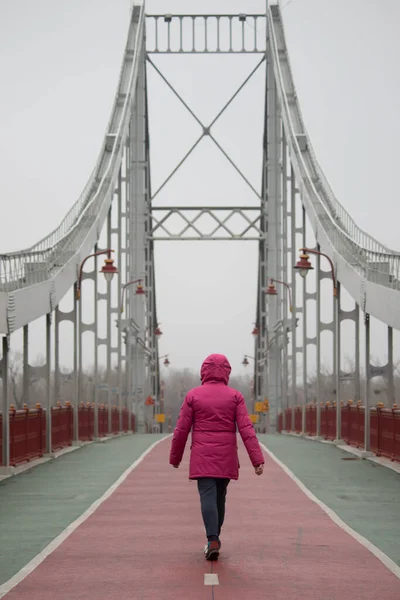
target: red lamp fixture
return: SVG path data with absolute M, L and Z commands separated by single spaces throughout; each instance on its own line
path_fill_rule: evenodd
M 244 357 L 243 362 L 242 360 L 242 364 L 243 366 L 247 366 L 249 365 L 249 361 L 248 361 L 247 357 Z
M 110 283 L 114 276 L 114 275 L 118 273 L 118 269 L 116 268 L 114 264 L 114 260 L 110 257 L 109 257 L 105 259 L 104 264 L 101 270 L 100 271 L 104 276 L 106 280 L 107 283 Z
M 277 296 L 277 291 L 274 283 L 272 279 L 265 292 L 266 294 L 267 295 Z
M 139 282 L 136 288 L 136 290 L 135 294 L 138 295 L 145 295 L 145 291 L 142 285 L 142 281 L 140 279 Z
M 289 285 L 287 282 L 271 278 L 268 287 L 265 292 L 266 295 L 277 296 L 278 293 L 275 284 L 276 283 L 283 285 L 286 289 L 289 297 L 289 308 L 291 313 L 292 311 L 292 303 L 291 290 Z M 310 266 L 312 269 L 311 265 Z
M 164 363 L 163 361 L 164 366 L 168 367 L 170 364 L 170 362 L 168 358 L 169 357 L 165 358 Z
M 252 332 L 252 334 L 255 338 L 256 337 L 259 335 L 259 330 L 257 326 L 255 326 Z
M 309 260 L 309 256 L 307 253 L 303 252 L 300 255 L 299 261 L 296 264 L 294 268 L 298 270 L 298 271 L 303 278 L 307 275 L 310 270 L 313 270 L 313 267 Z
M 130 281 L 123 285 L 122 290 L 121 299 L 120 312 L 123 313 L 124 311 L 124 299 L 127 287 L 131 286 L 129 285 L 137 284 L 136 288 L 135 295 L 145 295 L 145 291 L 142 285 L 142 279 L 138 279 Z
M 159 327 L 159 326 L 157 326 L 154 332 L 154 335 L 159 336 L 163 335 L 162 334 L 162 332 Z
M 86 262 L 89 258 L 96 257 L 107 254 L 104 264 L 100 272 L 104 274 L 107 283 L 111 282 L 114 274 L 118 273 L 118 269 L 114 265 L 114 261 L 111 257 L 111 253 L 115 251 L 111 249 L 107 249 L 93 253 L 85 257 L 81 264 L 79 268 L 78 278 L 76 286 L 76 299 L 79 301 L 81 297 L 81 286 L 83 274 L 83 268 Z
M 303 278 L 307 275 L 309 271 L 313 269 L 313 268 L 310 262 L 308 253 L 316 255 L 325 257 L 328 261 L 330 266 L 331 271 L 331 275 L 333 286 L 333 294 L 334 298 L 337 298 L 338 284 L 336 278 L 334 265 L 331 258 L 326 254 L 317 250 L 306 248 L 300 248 L 300 258 L 294 268 L 298 270 L 300 274 Z

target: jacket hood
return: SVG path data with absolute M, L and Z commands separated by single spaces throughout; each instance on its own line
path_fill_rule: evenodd
M 231 371 L 231 366 L 228 360 L 224 355 L 218 354 L 210 354 L 204 361 L 201 368 L 201 383 L 212 382 L 222 382 L 227 385 Z

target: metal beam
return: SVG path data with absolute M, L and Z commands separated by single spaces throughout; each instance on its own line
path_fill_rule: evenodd
M 129 194 L 128 198 L 130 223 L 129 228 L 130 235 L 129 246 L 129 281 L 142 277 L 146 280 L 148 273 L 148 244 L 146 238 L 146 225 L 149 209 L 148 204 L 147 171 L 146 167 L 147 151 L 146 102 L 145 53 L 143 45 L 140 51 L 140 59 L 135 100 L 130 125 L 130 134 L 129 138 L 130 146 L 129 154 L 130 158 L 129 171 Z M 148 385 L 146 365 L 146 354 L 141 344 L 138 343 L 138 337 L 145 341 L 147 325 L 146 320 L 147 314 L 145 296 L 135 294 L 131 285 L 128 289 L 129 315 L 139 326 L 139 334 L 135 339 L 132 351 L 132 385 L 134 392 L 134 411 L 137 421 L 138 432 L 144 432 L 146 428 L 145 396 L 148 391 Z
M 152 220 L 152 226 L 150 236 L 150 240 L 179 240 L 183 241 L 194 240 L 217 240 L 221 241 L 232 240 L 258 240 L 263 237 L 260 224 L 261 216 L 261 206 L 244 206 L 236 207 L 232 206 L 212 207 L 153 207 L 151 208 Z M 198 223 L 199 219 L 206 215 L 215 222 L 215 226 L 206 232 L 205 226 Z M 173 226 L 172 222 L 174 217 L 178 217 L 184 222 L 177 233 L 173 233 L 167 228 Z M 239 217 L 243 220 L 243 224 L 230 224 L 231 219 Z M 247 212 L 253 213 L 257 212 L 255 216 L 250 217 Z M 220 234 L 221 230 L 226 233 L 226 237 Z M 155 213 L 164 213 L 159 218 Z
M 154 43 L 147 42 L 147 53 L 188 54 L 259 54 L 265 53 L 265 36 L 259 26 L 266 26 L 266 14 L 245 14 L 146 14 L 146 27 L 147 39 L 154 37 Z M 174 29 L 173 33 L 175 44 L 171 44 L 171 25 Z M 221 23 L 226 23 L 227 27 L 221 28 Z
M 265 131 L 264 170 L 264 200 L 267 213 L 268 234 L 266 248 L 266 277 L 276 279 L 280 279 L 281 273 L 282 241 L 282 219 L 281 214 L 282 188 L 281 184 L 282 172 L 281 162 L 282 150 L 282 130 L 280 108 L 278 100 L 272 57 L 271 42 L 267 37 L 267 63 L 266 84 Z M 268 366 L 268 390 L 270 425 L 271 434 L 276 431 L 278 410 L 281 403 L 281 353 L 276 343 L 270 348 Z M 271 337 L 275 326 L 281 318 L 281 304 L 276 296 L 268 295 L 267 300 L 267 325 L 269 338 Z M 266 279 L 262 282 L 265 287 L 267 283 Z

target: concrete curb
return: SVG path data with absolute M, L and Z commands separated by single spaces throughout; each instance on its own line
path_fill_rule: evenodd
M 80 442 L 73 442 L 72 446 L 66 447 L 51 453 L 47 453 L 42 457 L 29 462 L 24 463 L 16 467 L 0 467 L 0 482 L 1 482 L 9 478 L 26 472 L 38 466 L 59 458 L 74 451 L 95 443 L 107 443 L 108 441 L 129 435 L 133 435 L 133 432 L 122 432 L 114 435 L 108 435 L 103 438 L 98 438 L 92 441 Z
M 366 451 L 347 445 L 341 440 L 336 440 L 332 441 L 323 439 L 316 436 L 310 436 L 306 434 L 298 434 L 294 432 L 289 432 L 285 431 L 280 434 L 307 440 L 308 441 L 317 442 L 331 445 L 337 447 L 337 448 L 364 460 L 368 460 L 374 463 L 385 467 L 399 474 L 400 474 L 400 463 L 393 462 L 386 458 L 376 456 L 371 452 L 364 452 Z

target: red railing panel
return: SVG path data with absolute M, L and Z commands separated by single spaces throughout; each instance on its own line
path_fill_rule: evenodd
M 400 410 L 393 410 L 393 459 L 400 461 Z
M 119 411 L 117 407 L 113 407 L 112 410 L 112 434 L 118 434 L 119 432 Z
M 336 406 L 327 406 L 326 409 L 326 436 L 325 436 L 327 440 L 332 440 L 336 439 Z
M 122 429 L 124 432 L 128 432 L 129 430 L 129 413 L 127 409 L 125 408 L 123 408 L 122 415 Z
M 358 406 L 354 408 L 352 424 L 351 439 L 351 444 L 359 448 L 364 448 L 364 432 L 365 428 L 364 419 L 365 419 L 364 412 L 364 407 Z
M 349 445 L 350 434 L 351 412 L 351 404 L 341 408 L 341 438 Z
M 370 412 L 370 448 L 372 452 L 379 454 L 380 442 L 380 433 L 379 429 L 380 413 L 380 408 L 371 407 Z
M 378 418 L 379 442 L 379 447 L 377 452 L 378 456 L 381 455 L 391 459 L 392 460 L 400 460 L 400 411 L 393 409 L 377 408 Z
M 10 464 L 13 466 L 38 458 L 42 457 L 46 450 L 46 415 L 42 408 L 36 409 L 25 409 L 17 411 L 14 410 L 10 411 Z
M 28 414 L 28 456 L 30 460 L 43 456 L 46 451 L 46 412 L 41 408 L 37 409 L 31 409 Z
M 327 407 L 322 405 L 321 410 L 321 438 L 322 436 L 325 440 L 326 439 L 327 433 L 327 425 L 328 421 L 327 414 Z
M 371 407 L 370 416 L 370 448 L 375 454 L 384 456 L 393 460 L 400 461 L 400 410 L 377 407 Z M 341 435 L 344 442 L 359 448 L 364 448 L 364 407 L 348 405 L 341 408 Z M 336 406 L 321 406 L 321 436 L 327 439 L 332 440 L 336 438 Z M 294 409 L 288 408 L 285 412 L 285 429 L 291 432 L 292 410 L 294 411 L 296 433 L 301 433 L 302 427 L 302 407 L 297 405 Z M 310 435 L 316 435 L 316 406 L 311 405 L 306 407 L 306 433 Z M 283 426 L 282 419 L 282 412 L 278 417 L 278 427 L 280 431 Z
M 94 410 L 91 405 L 87 406 L 80 406 L 78 409 L 78 421 L 79 441 L 91 441 L 94 436 Z
M 298 406 L 296 406 L 295 409 L 295 432 L 297 433 L 301 433 L 302 431 L 302 407 Z
M 283 424 L 283 415 L 281 412 L 278 416 L 277 427 L 277 432 L 281 433 L 282 432 Z
M 305 432 L 307 435 L 311 435 L 311 421 L 312 419 L 311 406 L 306 406 L 305 410 L 306 414 L 305 419 Z
M 71 406 L 61 407 L 62 406 L 52 407 L 52 452 L 72 445 L 73 435 L 73 411 Z
M 108 412 L 105 406 L 100 406 L 98 410 L 98 419 L 99 437 L 105 437 L 108 433 Z
M 359 440 L 359 434 L 358 430 L 359 424 L 359 408 L 360 407 L 356 406 L 349 405 L 342 410 L 342 421 L 345 415 L 347 415 L 347 426 L 346 431 L 342 424 L 342 436 L 345 442 L 350 445 L 358 446 Z
M 392 459 L 394 452 L 393 446 L 394 436 L 394 426 L 395 424 L 393 410 L 377 408 L 378 432 L 379 444 L 377 448 L 377 454 L 380 455 L 385 456 Z M 372 450 L 372 443 L 371 448 Z
M 307 435 L 312 436 L 316 435 L 316 406 L 314 405 L 308 405 L 310 406 L 306 406 L 306 427 L 305 425 Z
M 292 410 L 291 408 L 287 408 L 285 411 L 285 431 L 291 431 L 292 419 Z
M 19 411 L 10 411 L 10 419 L 9 423 L 10 431 L 10 464 L 14 466 L 19 463 L 24 462 L 29 460 L 28 449 L 28 423 L 29 409 Z

